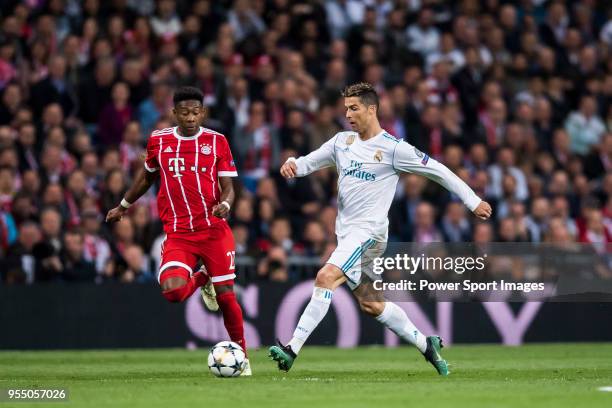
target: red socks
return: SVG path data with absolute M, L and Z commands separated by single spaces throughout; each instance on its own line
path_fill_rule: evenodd
M 230 292 L 225 292 L 217 295 L 217 301 L 222 312 L 225 326 L 231 340 L 241 346 L 246 354 L 246 343 L 244 337 L 243 317 L 241 308 L 238 303 L 234 291 Z
M 189 279 L 186 284 L 180 287 L 166 291 L 162 291 L 162 295 L 170 302 L 183 302 L 193 294 L 197 288 L 206 284 L 209 278 L 208 276 L 201 272 L 196 272 Z M 178 269 L 165 272 L 162 276 L 162 282 L 167 279 L 173 277 L 184 277 L 184 270 Z
M 230 291 L 218 294 L 216 298 L 223 315 L 224 323 L 231 340 L 241 346 L 246 354 L 246 343 L 244 337 L 243 317 L 241 308 L 233 291 Z M 189 298 L 195 291 L 198 288 L 204 285 L 208 282 L 209 276 L 201 272 L 196 272 L 187 281 L 184 285 L 174 289 L 162 291 L 162 295 L 170 302 L 182 302 Z M 164 272 L 161 278 L 162 283 L 167 279 L 173 277 L 179 277 L 186 278 L 184 269 L 178 268 Z

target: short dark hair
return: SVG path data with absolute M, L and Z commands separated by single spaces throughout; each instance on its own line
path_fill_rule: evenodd
M 193 100 L 200 102 L 203 105 L 204 96 L 201 90 L 197 88 L 189 86 L 182 86 L 177 89 L 174 93 L 173 102 L 175 106 L 182 101 Z
M 379 106 L 379 98 L 377 93 L 373 86 L 369 83 L 365 82 L 360 82 L 347 86 L 342 92 L 342 96 L 346 98 L 347 97 L 358 97 L 363 104 L 367 106 L 374 105 L 378 112 Z

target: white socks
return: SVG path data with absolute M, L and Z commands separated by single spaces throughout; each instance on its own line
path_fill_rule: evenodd
M 384 325 L 401 338 L 410 343 L 415 345 L 423 354 L 427 348 L 426 338 L 415 326 L 410 320 L 404 310 L 392 302 L 387 302 L 386 301 L 384 311 L 375 319 Z
M 292 338 L 288 344 L 294 353 L 298 354 L 305 342 L 327 313 L 332 299 L 333 291 L 325 288 L 315 287 L 310 301 L 301 316 Z M 404 310 L 392 302 L 385 302 L 385 307 L 383 311 L 376 319 L 398 336 L 408 342 L 415 345 L 423 354 L 427 348 L 426 338 L 415 326 L 408 317 Z
M 292 338 L 288 344 L 294 353 L 298 354 L 305 342 L 324 317 L 328 311 L 332 298 L 333 291 L 325 288 L 315 287 L 310 301 L 301 316 Z

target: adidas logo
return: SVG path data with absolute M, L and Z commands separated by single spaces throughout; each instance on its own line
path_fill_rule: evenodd
M 167 153 L 172 153 L 173 151 L 171 147 L 172 146 L 169 146 L 162 152 Z

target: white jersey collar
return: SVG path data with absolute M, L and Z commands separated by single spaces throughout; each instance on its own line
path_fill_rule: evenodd
M 358 138 L 360 142 L 367 143 L 373 140 L 381 135 L 385 133 L 387 133 L 385 129 L 382 129 L 381 132 L 380 132 L 374 136 L 366 140 L 363 140 L 359 134 L 357 134 L 357 138 Z
M 198 131 L 195 135 L 191 136 L 183 136 L 179 135 L 178 130 L 178 126 L 173 127 L 173 134 L 177 139 L 182 140 L 193 140 L 197 138 L 203 133 L 204 129 L 204 128 L 200 126 Z

